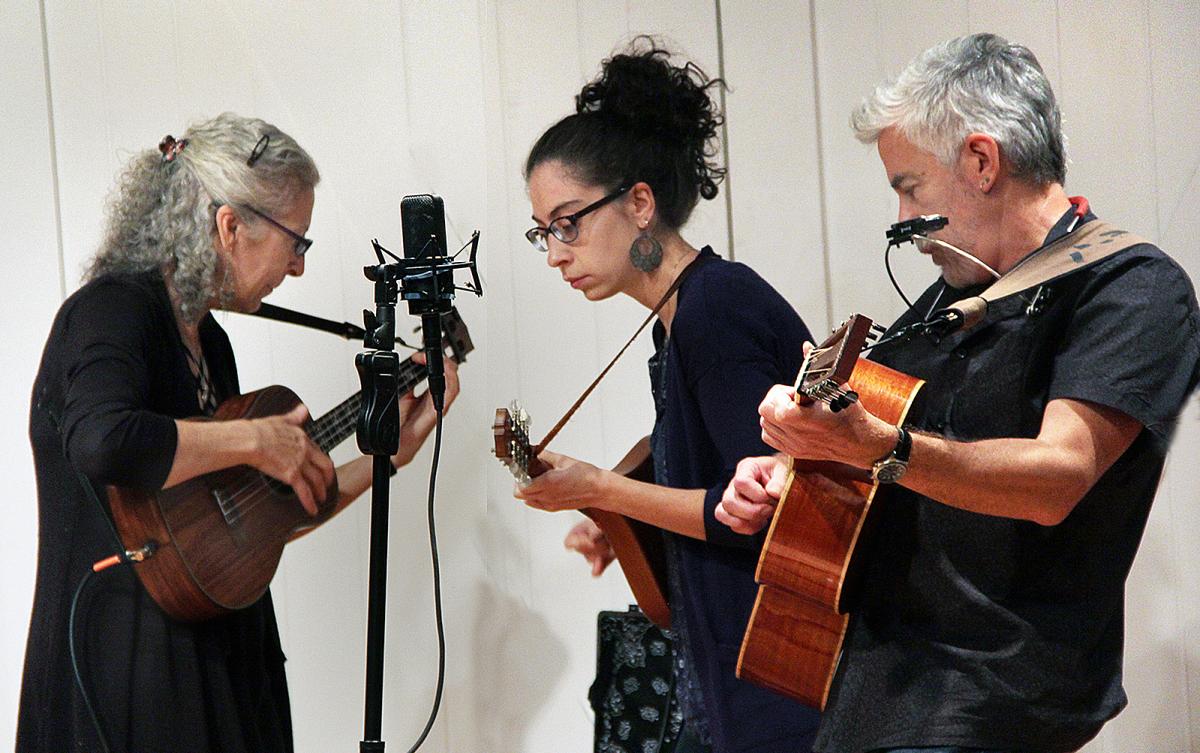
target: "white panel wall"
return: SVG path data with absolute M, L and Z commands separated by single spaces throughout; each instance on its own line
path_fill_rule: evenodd
M 726 109 L 729 135 L 729 181 L 725 188 L 732 199 L 736 259 L 756 269 L 773 284 L 796 309 L 817 338 L 830 329 L 832 324 L 826 293 L 826 201 L 821 189 L 830 176 L 822 171 L 820 151 L 827 135 L 819 126 L 813 48 L 809 42 L 812 20 L 808 5 L 794 0 L 776 0 L 759 4 L 754 13 L 739 12 L 743 6 L 730 4 L 723 14 L 725 68 L 729 86 Z
M 1038 55 L 1061 100 L 1071 142 L 1070 192 L 1087 194 L 1100 214 L 1156 238 L 1193 273 L 1200 260 L 1195 213 L 1197 150 L 1184 125 L 1196 121 L 1200 26 L 1196 7 L 1136 2 L 1077 4 L 1072 2 L 975 0 L 885 2 L 727 2 L 721 8 L 728 97 L 730 178 L 735 257 L 752 265 L 786 295 L 816 333 L 856 310 L 888 322 L 904 309 L 882 270 L 883 230 L 895 219 L 896 203 L 873 148 L 857 143 L 847 124 L 850 111 L 885 75 L 897 73 L 914 54 L 948 36 L 990 29 L 1029 46 Z M 1088 749 L 1089 753 L 1144 750 L 1187 751 L 1200 747 L 1194 642 L 1200 562 L 1189 546 L 1200 524 L 1188 503 L 1200 481 L 1190 463 L 1178 460 L 1194 452 L 1200 427 L 1191 416 L 1182 422 L 1174 456 L 1129 586 L 1129 630 L 1126 680 L 1132 704 Z M 517 240 L 529 209 L 516 173 L 531 140 L 557 116 L 569 112 L 576 60 L 586 75 L 612 46 L 583 32 L 600 28 L 621 40 L 637 7 L 583 6 L 501 2 L 495 15 L 501 73 L 499 109 L 509 171 L 492 182 L 504 185 L 509 211 L 507 234 Z M 586 306 L 560 287 L 556 275 L 539 271 L 516 250 L 511 301 L 499 302 L 518 357 L 495 391 L 498 400 L 518 390 L 549 425 L 619 343 L 619 334 L 598 322 L 623 302 Z M 552 626 L 562 624 L 546 667 L 556 691 L 548 705 L 581 717 L 567 721 L 557 712 L 543 722 L 582 745 L 590 730 L 582 710 L 591 673 L 591 618 L 598 606 L 615 607 L 625 591 L 590 589 L 581 565 L 554 548 L 571 521 L 545 523 L 548 516 L 505 509 L 503 477 L 491 486 L 491 515 L 524 539 L 505 565 L 517 597 L 538 605 L 548 598 L 556 609 L 536 608 Z M 640 360 L 623 371 L 559 442 L 559 448 L 595 461 L 612 461 L 623 447 L 611 438 L 634 436 L 650 411 Z M 908 294 L 917 295 L 935 275 L 926 260 L 901 249 L 892 260 Z M 524 45 L 531 23 L 558 30 L 553 44 L 541 46 L 535 60 Z M 691 22 L 703 27 L 716 5 L 691 4 Z M 713 239 L 693 223 L 683 235 L 700 242 Z M 542 751 L 526 737 L 513 739 L 513 748 Z M 573 658 L 564 671 L 558 659 L 564 649 Z M 594 321 L 579 309 L 603 309 Z M 703 54 L 687 49 L 712 73 Z M 543 367 L 556 354 L 561 367 Z
M 322 171 L 304 277 L 284 285 L 272 302 L 340 320 L 361 321 L 361 308 L 373 308 L 373 287 L 362 275 L 362 265 L 373 262 L 372 236 L 400 251 L 398 201 L 405 193 L 436 192 L 445 197 L 452 241 L 463 240 L 483 221 L 485 195 L 480 2 L 459 1 L 451 14 L 423 3 L 348 2 L 290 7 L 272 3 L 201 3 L 48 2 L 45 15 L 58 170 L 52 173 L 39 2 L 0 3 L 4 86 L 3 139 L 5 231 L 4 321 L 29 321 L 29 331 L 4 341 L 3 365 L 14 378 L 4 400 L 6 466 L 14 469 L 14 525 L 6 527 L 4 598 L 16 619 L 5 621 L 0 696 L 4 711 L 0 737 L 11 740 L 31 587 L 36 518 L 25 426 L 29 385 L 50 317 L 62 298 L 52 186 L 61 186 L 66 292 L 76 289 L 83 264 L 99 243 L 103 200 L 120 165 L 136 150 L 153 148 L 168 131 L 178 136 L 189 121 L 227 110 L 263 117 L 292 134 L 311 152 Z M 361 739 L 369 504 L 363 501 L 318 533 L 288 548 L 273 589 L 287 655 L 298 751 L 352 748 Z M 480 392 L 488 338 L 481 302 L 462 299 L 459 306 L 479 347 L 461 371 L 466 392 L 448 415 L 438 490 L 447 636 L 452 651 L 442 714 L 424 750 L 477 750 L 476 673 L 468 649 L 480 619 L 473 593 L 486 578 L 477 542 L 485 514 L 483 476 L 473 472 L 489 441 L 472 418 L 486 413 Z M 405 748 L 417 737 L 432 704 L 437 662 L 425 504 L 430 447 L 392 485 L 385 740 Z M 359 387 L 352 361 L 361 344 L 234 315 L 220 315 L 238 350 L 243 389 L 287 383 L 319 414 Z M 342 461 L 358 454 L 349 442 L 334 454 Z
M 14 617 L 0 627 L 0 740 L 12 737 L 36 540 L 34 493 L 26 434 L 28 389 L 51 317 L 99 241 L 103 199 L 124 159 L 195 119 L 229 109 L 266 118 L 298 137 L 322 168 L 305 277 L 284 284 L 273 302 L 356 322 L 373 295 L 360 267 L 371 261 L 369 238 L 399 247 L 398 198 L 429 190 L 445 196 L 452 244 L 482 225 L 485 300 L 459 299 L 478 348 L 462 371 L 465 392 L 447 419 L 438 511 L 450 658 L 443 713 L 424 751 L 589 751 L 592 720 L 585 693 L 594 673 L 595 614 L 631 599 L 617 568 L 592 581 L 581 559 L 561 549 L 561 538 L 578 517 L 529 511 L 511 498 L 508 474 L 487 455 L 492 408 L 519 397 L 535 417 L 535 435 L 552 425 L 645 313 L 628 299 L 588 305 L 520 237 L 531 221 L 520 167 L 535 137 L 573 107 L 573 96 L 605 57 L 640 32 L 656 33 L 715 78 L 723 43 L 731 175 L 718 201 L 702 203 L 683 235 L 727 254 L 731 215 L 734 252 L 782 291 L 817 334 L 855 310 L 886 321 L 903 310 L 882 269 L 882 234 L 897 209 L 874 149 L 856 142 L 847 125 L 849 111 L 877 82 L 925 47 L 951 35 L 992 29 L 1035 50 L 1060 97 L 1071 144 L 1070 192 L 1087 194 L 1100 214 L 1157 240 L 1193 274 L 1200 274 L 1200 150 L 1188 129 L 1200 119 L 1200 5 L 1123 0 L 1101 3 L 1076 0 L 723 1 L 719 37 L 715 2 L 684 0 L 472 0 L 282 4 L 216 1 L 156 3 L 45 0 L 45 26 L 36 0 L 1 0 L 0 5 L 0 206 L 3 321 L 26 326 L 0 340 L 2 456 L 13 504 L 0 544 L 1 596 Z M 1191 457 L 1200 449 L 1200 410 L 1185 418 L 1128 588 L 1127 709 L 1086 751 L 1200 751 L 1199 555 L 1200 517 L 1193 502 L 1200 479 Z M 298 752 L 350 747 L 360 738 L 369 504 L 361 503 L 317 534 L 290 547 L 274 587 L 291 680 Z M 389 747 L 407 746 L 425 722 L 437 666 L 423 500 L 429 449 L 393 482 L 385 729 Z M 279 381 L 295 388 L 318 414 L 358 387 L 352 363 L 358 344 L 228 314 L 245 390 Z M 644 335 L 560 438 L 555 448 L 598 463 L 614 463 L 653 420 L 644 367 L 650 340 Z M 902 284 L 914 296 L 933 276 L 925 260 L 900 250 L 893 259 Z

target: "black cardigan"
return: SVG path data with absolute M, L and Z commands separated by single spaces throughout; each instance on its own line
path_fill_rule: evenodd
M 715 520 L 713 512 L 740 459 L 774 452 L 761 439 L 757 408 L 772 384 L 793 382 L 802 362 L 802 343 L 811 337 L 800 317 L 774 289 L 747 266 L 722 260 L 706 247 L 705 257 L 683 283 L 672 323 L 664 378 L 665 410 L 655 429 L 665 437 L 667 473 L 670 487 L 707 489 L 704 507 L 706 542 L 676 535 L 683 604 L 673 604 L 673 614 L 686 620 L 688 647 L 702 695 L 715 753 L 738 751 L 801 753 L 808 750 L 818 722 L 818 713 L 779 695 L 735 678 L 734 671 L 740 644 L 757 591 L 753 576 L 765 534 L 742 536 Z M 660 349 L 666 334 L 660 322 L 653 331 Z
M 160 489 L 173 462 L 176 443 L 175 419 L 199 413 L 195 380 L 189 369 L 163 281 L 157 273 L 125 278 L 105 277 L 87 284 L 64 303 L 55 319 L 34 385 L 30 426 L 38 489 L 39 543 L 36 585 L 20 702 L 16 748 L 17 752 L 99 750 L 99 744 L 71 671 L 67 628 L 71 597 L 92 563 L 116 552 L 118 545 L 105 512 L 96 502 L 104 499 L 104 483 Z M 252 607 L 226 617 L 197 624 L 181 624 L 164 616 L 128 567 L 114 567 L 96 576 L 82 594 L 76 616 L 76 646 L 84 679 L 113 751 L 223 751 L 255 753 L 292 750 L 290 717 L 281 650 L 269 594 Z M 200 323 L 201 343 L 219 399 L 238 393 L 236 368 L 227 336 L 210 315 Z M 88 496 L 80 472 L 90 478 L 98 496 Z

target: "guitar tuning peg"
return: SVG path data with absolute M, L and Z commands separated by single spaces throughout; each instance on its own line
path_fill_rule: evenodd
M 857 393 L 852 390 L 841 391 L 830 403 L 831 412 L 837 413 L 846 408 L 853 403 L 857 401 L 859 397 Z

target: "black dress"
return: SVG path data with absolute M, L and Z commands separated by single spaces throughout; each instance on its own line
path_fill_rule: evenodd
M 96 751 L 101 748 L 72 672 L 68 640 L 68 620 L 73 594 L 92 563 L 116 552 L 119 544 L 107 516 L 104 484 L 160 489 L 172 465 L 176 444 L 175 419 L 200 414 L 196 379 L 190 370 L 163 280 L 156 272 L 134 277 L 105 277 L 87 284 L 64 303 L 54 322 L 33 389 L 30 428 L 38 488 L 39 544 L 36 586 L 22 683 L 16 752 Z M 269 593 L 253 606 L 225 617 L 189 625 L 165 617 L 128 566 L 110 568 L 94 577 L 80 597 L 75 618 L 76 649 L 83 678 L 113 751 L 267 753 L 292 750 L 290 713 L 279 638 Z M 210 315 L 200 325 L 201 343 L 218 401 L 238 392 L 236 366 L 227 336 Z M 83 484 L 86 475 L 97 494 L 94 499 Z

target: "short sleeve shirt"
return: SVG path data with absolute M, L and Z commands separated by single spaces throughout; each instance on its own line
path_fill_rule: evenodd
M 1065 397 L 1117 409 L 1145 427 L 1132 444 L 1058 526 L 962 511 L 897 486 L 879 503 L 876 536 L 867 544 L 868 576 L 846 639 L 845 648 L 815 750 L 848 753 L 891 747 L 949 745 L 1044 751 L 1076 750 L 1127 704 L 1121 681 L 1125 581 L 1145 526 L 1178 412 L 1196 384 L 1200 319 L 1191 282 L 1175 262 L 1152 245 L 1138 245 L 1044 286 L 1039 305 L 1031 307 L 1036 290 L 995 302 L 980 326 L 938 340 L 923 337 L 878 348 L 876 360 L 927 382 L 908 426 L 964 441 L 1006 437 L 1036 437 L 1048 402 Z M 983 289 L 955 290 L 938 281 L 892 326 L 894 330 L 927 316 L 930 311 Z M 1050 232 L 1047 243 L 1066 233 L 1070 212 Z

